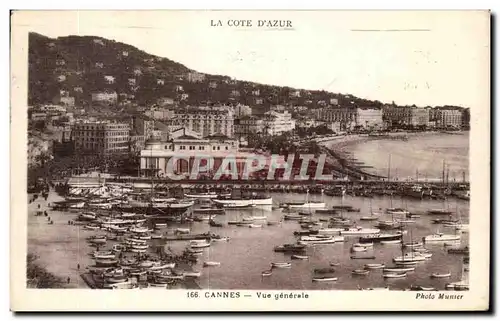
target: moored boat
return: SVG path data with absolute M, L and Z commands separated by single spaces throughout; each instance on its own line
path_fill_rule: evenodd
M 438 233 L 430 235 L 423 237 L 423 241 L 426 242 L 442 242 L 457 241 L 461 239 L 460 235 L 449 234 L 439 233 L 438 231 Z
M 322 277 L 313 277 L 312 281 L 315 282 L 330 282 L 337 281 L 338 279 L 338 277 L 332 277 L 324 276 Z
M 385 278 L 403 278 L 407 276 L 407 273 L 405 272 L 401 273 L 397 273 L 393 272 L 394 273 L 387 272 L 389 273 L 384 273 L 383 276 Z
M 305 255 L 297 255 L 295 254 L 291 256 L 291 259 L 305 260 L 309 259 L 309 257 Z
M 365 269 L 355 269 L 357 270 L 353 270 L 352 273 L 354 275 L 363 275 L 361 276 L 367 275 L 371 272 L 370 271 Z
M 271 265 L 273 268 L 287 268 L 291 267 L 291 263 L 287 262 L 275 262 L 271 263 Z
M 415 267 L 400 267 L 396 266 L 394 267 L 387 267 L 383 269 L 383 272 L 397 273 L 410 272 L 415 270 Z
M 367 269 L 381 269 L 385 267 L 385 264 L 381 263 L 368 263 L 370 264 L 365 264 L 364 268 Z
M 266 270 L 268 271 L 264 271 L 260 274 L 264 277 L 270 276 L 272 275 L 272 271 L 270 270 Z
M 355 227 L 353 228 L 346 228 L 340 231 L 340 234 L 343 235 L 347 236 L 366 235 L 370 235 L 375 234 L 380 232 L 380 229 L 370 228 L 359 227 Z
M 219 266 L 220 264 L 220 262 L 211 261 L 207 261 L 203 263 L 203 266 L 207 267 L 212 266 Z

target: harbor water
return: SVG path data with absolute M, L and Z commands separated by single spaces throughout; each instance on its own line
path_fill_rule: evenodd
M 462 255 L 448 254 L 442 242 L 424 245 L 433 253 L 432 258 L 418 264 L 414 272 L 409 272 L 407 277 L 402 279 L 386 280 L 382 277 L 382 270 L 373 270 L 366 276 L 351 276 L 352 270 L 362 268 L 369 263 L 383 263 L 387 266 L 393 266 L 392 258 L 401 255 L 401 244 L 375 244 L 373 251 L 375 259 L 351 259 L 350 247 L 359 240 L 359 236 L 346 236 L 344 243 L 340 243 L 309 246 L 306 253 L 308 260 L 292 260 L 289 254 L 273 252 L 274 247 L 287 243 L 295 243 L 298 239 L 292 232 L 302 230 L 298 221 L 283 221 L 283 224 L 268 226 L 263 222 L 262 228 L 250 228 L 246 226 L 227 225 L 223 227 L 210 227 L 207 222 L 194 222 L 177 226 L 190 227 L 192 233 L 210 232 L 231 238 L 229 242 L 216 242 L 206 249 L 194 269 L 202 271 L 202 275 L 198 282 L 203 289 L 295 289 L 351 289 L 389 286 L 394 289 L 403 289 L 413 285 L 430 286 L 444 290 L 445 283 L 462 280 Z M 422 213 L 421 217 L 415 219 L 416 223 L 408 224 L 407 228 L 410 232 L 403 237 L 405 241 L 420 241 L 425 236 L 439 231 L 448 234 L 455 234 L 454 230 L 439 229 L 440 225 L 432 224 L 431 219 L 441 216 L 427 215 L 427 210 L 448 208 L 455 213 L 457 209 L 463 223 L 467 223 L 469 215 L 469 202 L 455 199 L 446 205 L 443 201 L 429 200 L 392 199 L 388 196 L 371 198 L 371 207 L 376 211 L 390 207 L 402 207 L 413 213 Z M 377 223 L 359 221 L 359 217 L 370 213 L 370 198 L 344 196 L 344 198 L 318 195 L 311 195 L 309 199 L 325 201 L 328 207 L 342 204 L 360 208 L 360 213 L 344 213 L 343 216 L 357 222 L 359 226 L 369 227 Z M 266 216 L 268 221 L 279 221 L 284 214 L 279 210 L 273 210 L 269 207 L 246 210 L 227 210 L 225 215 L 218 215 L 214 220 L 218 222 L 226 223 L 231 220 L 239 220 L 247 216 Z M 339 278 L 335 283 L 312 282 L 314 269 L 329 267 L 330 262 L 340 263 L 335 268 L 334 276 Z M 275 202 L 300 201 L 305 199 L 306 194 L 271 194 Z M 271 276 L 263 277 L 260 273 L 271 268 L 271 262 L 292 262 L 292 268 L 274 269 Z M 174 250 L 180 251 L 187 246 L 187 242 L 169 241 L 167 246 Z M 444 279 L 431 279 L 430 274 L 451 272 L 451 277 Z M 203 261 L 219 261 L 221 266 L 203 268 Z M 468 233 L 462 233 L 461 246 L 468 244 Z M 384 214 L 381 219 L 392 220 L 391 215 Z M 312 215 L 316 219 L 327 215 Z
M 409 135 L 407 141 L 386 139 L 368 140 L 345 146 L 345 152 L 349 152 L 351 157 L 369 166 L 366 171 L 383 176 L 388 175 L 389 155 L 391 167 L 391 177 L 400 179 L 415 178 L 418 170 L 419 180 L 442 178 L 442 162 L 444 161 L 449 171 L 449 181 L 461 182 L 465 175 L 465 180 L 469 181 L 469 132 L 458 132 L 451 134 L 424 133 L 416 135 Z

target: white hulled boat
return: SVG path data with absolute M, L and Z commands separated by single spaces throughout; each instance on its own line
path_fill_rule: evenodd
M 461 239 L 460 235 L 450 234 L 445 234 L 438 232 L 437 233 L 423 237 L 423 241 L 426 242 L 442 242 L 457 241 Z
M 242 206 L 263 205 L 271 205 L 273 204 L 272 197 L 268 197 L 264 198 L 259 198 L 237 199 L 213 199 L 213 202 L 217 204 L 222 204 L 220 205 L 224 206 L 224 204 L 232 204 L 237 207 L 238 206 Z
M 357 227 L 353 228 L 346 228 L 340 231 L 340 234 L 346 236 L 347 236 L 354 235 L 352 236 L 361 235 L 367 235 L 376 234 L 380 232 L 380 229 L 372 228 Z

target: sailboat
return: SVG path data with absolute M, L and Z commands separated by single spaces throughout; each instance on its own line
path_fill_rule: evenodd
M 405 247 L 404 237 L 402 240 L 401 247 L 401 251 L 402 255 L 398 257 L 394 257 L 393 260 L 396 264 L 402 263 L 406 263 L 424 261 L 427 259 L 426 256 L 419 252 L 412 251 L 406 252 L 405 251 L 406 245 Z M 410 231 L 410 239 L 411 237 L 411 229 Z
M 370 197 L 370 215 L 368 216 L 364 216 L 360 217 L 360 220 L 365 221 L 371 221 L 376 220 L 378 219 L 378 215 L 380 215 L 380 213 L 374 213 L 372 207 L 372 200 Z
M 391 215 L 391 220 L 379 221 L 378 225 L 377 226 L 378 228 L 387 230 L 390 229 L 396 229 L 401 227 L 401 224 L 394 219 L 394 214 L 404 214 L 407 212 L 403 210 L 398 208 L 393 208 L 393 198 L 391 194 L 390 199 L 390 205 L 391 207 L 386 210 L 386 213 Z
M 455 211 L 458 218 L 455 223 L 452 221 L 444 222 L 443 226 L 446 227 L 456 228 L 455 229 L 455 230 L 460 231 L 468 231 L 469 227 L 469 225 L 467 224 L 463 224 L 461 218 L 460 213 L 458 210 L 458 202 L 456 205 L 456 209 Z

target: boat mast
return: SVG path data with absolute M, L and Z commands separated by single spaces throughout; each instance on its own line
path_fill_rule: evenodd
M 390 181 L 391 167 L 391 154 L 389 154 L 388 165 L 388 170 L 387 177 L 388 181 Z

